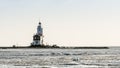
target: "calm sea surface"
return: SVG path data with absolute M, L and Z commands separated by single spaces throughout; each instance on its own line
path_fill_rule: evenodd
M 0 68 L 120 68 L 120 48 L 111 48 L 109 49 L 0 49 Z

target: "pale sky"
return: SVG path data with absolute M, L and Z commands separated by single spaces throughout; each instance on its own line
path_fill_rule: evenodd
M 47 44 L 56 44 L 59 46 L 120 46 L 120 0 L 0 0 L 0 46 L 6 46 L 19 45 L 17 46 L 29 45 L 32 41 L 32 35 L 36 33 L 36 29 L 39 21 L 41 21 L 43 27 L 44 33 L 44 43 Z

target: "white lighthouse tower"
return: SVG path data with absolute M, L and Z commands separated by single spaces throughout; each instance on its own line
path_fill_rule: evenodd
M 43 28 L 41 26 L 41 22 L 39 22 L 39 24 L 37 28 L 37 35 L 43 36 Z
M 33 46 L 39 46 L 43 45 L 43 28 L 41 27 L 41 23 L 40 21 L 37 27 L 37 32 L 33 37 L 33 42 L 30 44 Z

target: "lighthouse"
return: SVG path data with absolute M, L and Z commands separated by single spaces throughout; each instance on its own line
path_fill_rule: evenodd
M 37 32 L 34 36 L 33 34 L 33 43 L 32 41 L 31 46 L 39 46 L 43 45 L 43 28 L 41 27 L 41 23 L 40 21 L 37 27 Z

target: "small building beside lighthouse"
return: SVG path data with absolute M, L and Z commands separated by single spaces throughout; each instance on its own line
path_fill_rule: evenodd
M 33 43 L 32 41 L 31 46 L 42 46 L 43 44 L 43 28 L 41 27 L 41 23 L 40 21 L 37 27 L 37 32 L 34 36 L 33 34 Z

